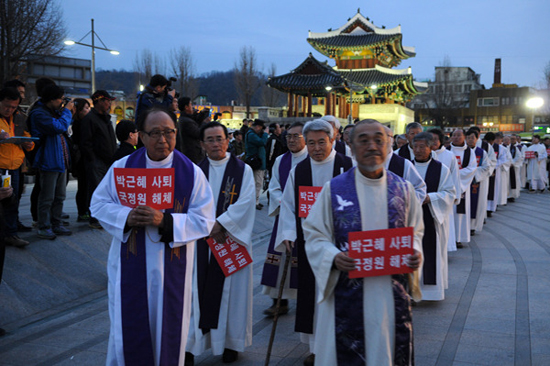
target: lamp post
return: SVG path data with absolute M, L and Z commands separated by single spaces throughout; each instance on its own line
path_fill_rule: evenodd
M 101 39 L 94 30 L 94 19 L 91 19 L 91 31 L 85 35 L 78 41 L 68 40 L 64 41 L 65 45 L 71 46 L 75 44 L 88 47 L 91 47 L 92 51 L 92 56 L 91 60 L 92 64 L 91 68 L 92 76 L 92 93 L 96 91 L 95 78 L 95 49 L 99 49 L 102 50 L 107 51 L 114 55 L 118 55 L 121 53 L 115 50 L 109 49 L 107 47 Z M 87 35 L 91 34 L 91 45 L 87 44 L 81 42 Z M 99 40 L 104 47 L 95 46 L 95 39 L 96 35 Z
M 533 97 L 529 99 L 528 99 L 526 103 L 526 106 L 531 109 L 532 113 L 532 122 L 531 129 L 534 134 L 534 121 L 535 113 L 536 109 L 540 108 L 544 104 L 544 100 L 542 98 L 538 97 Z

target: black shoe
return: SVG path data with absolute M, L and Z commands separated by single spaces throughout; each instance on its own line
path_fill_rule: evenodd
M 474 236 L 475 234 L 475 230 L 471 230 L 470 232 L 471 236 Z
M 289 309 L 288 304 L 288 300 L 286 299 L 281 299 L 281 303 L 280 303 L 278 315 L 283 315 L 288 313 Z M 274 298 L 272 306 L 264 310 L 263 313 L 269 317 L 274 317 L 277 311 L 276 310 L 276 306 L 277 300 L 275 299 Z
M 492 217 L 492 212 L 491 211 L 487 211 L 487 217 Z
M 186 351 L 185 356 L 184 366 L 194 366 L 194 355 L 191 353 Z
M 311 353 L 303 362 L 303 365 L 306 366 L 314 366 L 315 360 L 315 354 Z
M 259 204 L 257 204 L 256 207 L 257 210 L 262 210 L 262 206 Z
M 514 197 L 510 197 L 509 199 L 508 197 L 508 202 L 515 202 L 515 198 Z
M 17 232 L 30 232 L 32 231 L 32 227 L 26 226 L 20 222 L 18 222 Z
M 456 244 L 457 248 L 463 248 L 464 247 L 462 243 L 461 242 L 457 242 Z
M 61 216 L 62 219 L 66 219 L 65 220 L 70 218 L 71 217 L 67 214 L 63 212 Z
M 16 235 L 12 235 L 14 236 L 5 237 L 4 240 L 5 245 L 19 248 L 23 248 L 31 244 L 27 241 L 20 238 Z
M 257 204 L 262 208 L 264 207 L 264 205 L 260 203 Z
M 234 362 L 238 360 L 238 352 L 230 349 L 225 348 L 224 351 L 222 358 L 223 363 L 230 363 Z

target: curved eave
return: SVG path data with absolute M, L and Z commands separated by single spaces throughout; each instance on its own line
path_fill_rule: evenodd
M 300 92 L 308 93 L 307 92 L 322 94 L 326 93 L 326 87 L 329 86 L 334 87 L 342 84 L 343 80 L 339 74 L 304 75 L 292 73 L 289 73 L 284 75 L 279 76 L 269 79 L 266 84 L 271 87 L 284 92 L 292 92 L 296 94 Z
M 397 34 L 393 34 L 391 35 L 369 35 L 367 36 L 363 35 L 359 36 L 355 35 L 340 35 L 336 37 L 318 38 L 317 39 L 309 38 L 307 40 L 313 47 L 323 53 L 322 50 L 359 50 L 367 48 L 373 48 L 394 43 L 396 39 L 400 38 L 401 35 Z
M 326 32 L 320 32 L 318 33 L 310 31 L 308 37 L 311 38 L 320 38 L 329 37 L 341 34 L 358 20 L 364 24 L 367 27 L 371 29 L 378 34 L 390 34 L 401 33 L 401 27 L 400 25 L 394 28 L 388 29 L 380 28 L 376 26 L 371 22 L 365 18 L 361 13 L 357 13 L 347 22 L 342 26 L 335 30 Z

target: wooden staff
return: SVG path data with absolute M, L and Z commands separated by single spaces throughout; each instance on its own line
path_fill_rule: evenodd
M 276 309 L 273 321 L 273 324 L 269 343 L 266 357 L 265 366 L 269 365 L 270 358 L 273 344 L 277 325 L 280 307 L 280 304 L 286 279 L 292 253 L 287 251 L 284 266 L 284 271 L 281 278 L 277 300 L 276 305 Z

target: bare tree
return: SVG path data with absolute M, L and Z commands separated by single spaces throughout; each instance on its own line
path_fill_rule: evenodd
M 59 54 L 63 49 L 62 40 L 67 36 L 62 11 L 55 0 L 0 0 L 0 82 L 2 83 L 21 74 L 25 58 L 31 55 L 40 55 L 49 56 Z
M 550 89 L 550 62 L 548 62 L 545 67 L 544 70 L 544 79 L 545 85 L 547 89 Z
M 279 102 L 283 93 L 273 88 L 269 87 L 266 83 L 262 83 L 262 105 L 270 107 L 275 107 L 279 105 Z M 268 78 L 272 78 L 276 76 L 276 64 L 272 63 L 268 71 Z
M 235 85 L 240 98 L 246 107 L 246 113 L 247 119 L 250 115 L 250 109 L 251 101 L 253 96 L 260 86 L 259 76 L 259 72 L 256 65 L 257 62 L 254 48 L 245 46 L 241 49 L 238 61 L 235 64 L 234 72 L 235 76 Z
M 170 50 L 170 65 L 173 73 L 178 80 L 178 88 L 181 94 L 182 95 L 187 96 L 193 100 L 199 95 L 199 84 L 197 79 L 195 76 L 195 68 L 190 49 L 187 47 L 181 46 L 181 47 Z
M 141 53 L 137 53 L 134 62 L 134 70 L 137 75 L 139 84 L 144 84 L 148 83 L 153 73 L 154 56 L 151 50 L 147 49 L 142 49 Z

